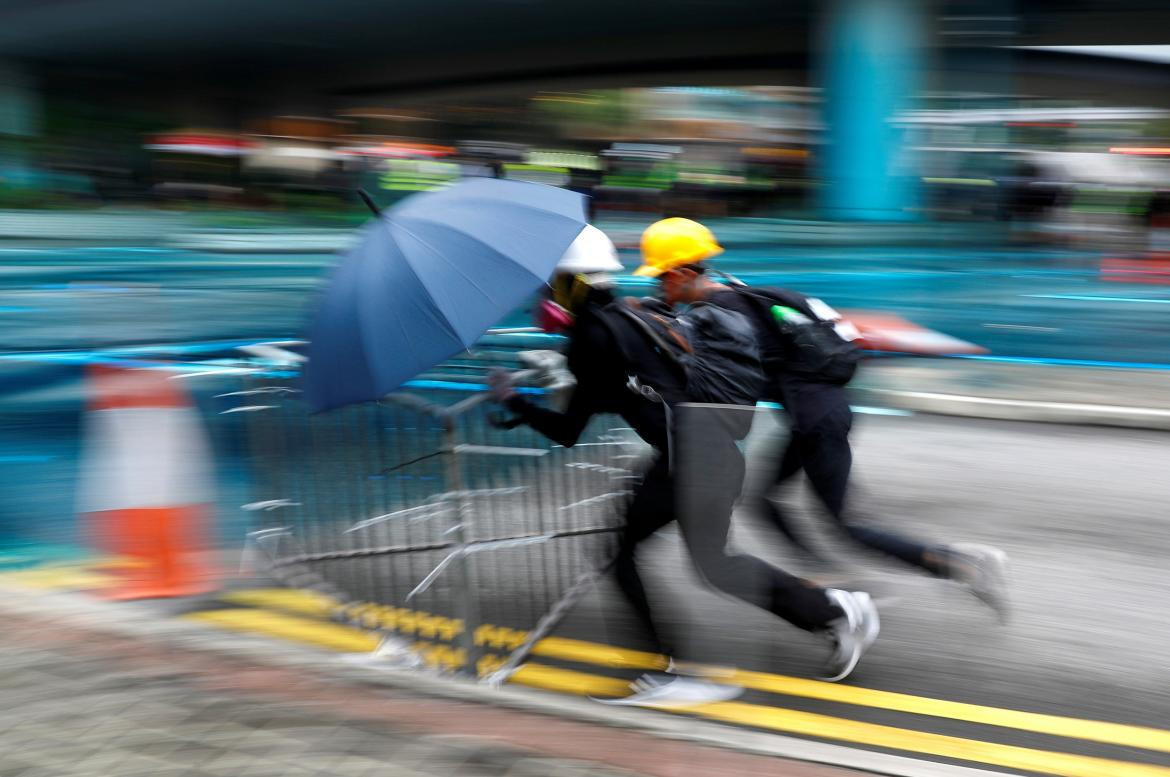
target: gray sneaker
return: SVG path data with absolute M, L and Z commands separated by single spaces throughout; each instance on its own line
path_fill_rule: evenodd
M 995 611 L 1001 622 L 1006 623 L 1009 615 L 1008 582 L 1007 576 L 1008 556 L 1001 550 L 991 546 L 972 544 L 955 544 L 947 547 L 948 560 L 947 577 L 966 586 L 971 593 Z
M 831 682 L 836 682 L 845 678 L 853 671 L 863 654 L 875 642 L 880 630 L 880 620 L 878 612 L 869 595 L 863 592 L 851 592 L 838 589 L 826 589 L 826 593 L 832 603 L 839 607 L 844 615 L 829 624 L 826 634 L 834 646 L 822 679 Z

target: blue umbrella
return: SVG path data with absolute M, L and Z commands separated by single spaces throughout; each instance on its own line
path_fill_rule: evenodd
M 324 291 L 311 328 L 304 387 L 309 406 L 318 411 L 381 398 L 415 376 L 469 347 L 490 327 L 525 300 L 550 277 L 558 260 L 586 224 L 584 196 L 542 185 L 494 179 L 470 179 L 445 189 L 414 195 L 363 227 L 357 245 L 342 258 Z

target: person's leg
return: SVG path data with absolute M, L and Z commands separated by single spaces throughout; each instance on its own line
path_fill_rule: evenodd
M 852 453 L 848 437 L 852 424 L 852 412 L 846 404 L 829 413 L 801 436 L 801 454 L 806 474 L 815 493 L 835 522 L 849 538 L 860 545 L 924 570 L 934 575 L 942 575 L 945 571 L 943 555 L 946 551 L 940 546 L 930 545 L 859 520 L 852 509 L 847 509 L 847 495 L 852 462 Z
M 698 571 L 716 589 L 764 609 L 802 629 L 825 635 L 833 648 L 823 678 L 834 682 L 849 675 L 863 654 L 877 638 L 881 620 L 868 594 L 823 588 L 778 569 L 751 555 L 727 553 L 727 538 L 733 507 L 741 489 L 745 466 L 737 441 L 746 435 L 752 414 L 751 409 L 686 408 L 680 416 L 678 457 L 675 469 L 677 516 L 687 548 Z
M 622 532 L 615 561 L 615 574 L 619 588 L 633 609 L 655 650 L 665 655 L 671 655 L 671 649 L 662 639 L 654 623 L 650 606 L 643 583 L 637 568 L 637 549 L 639 544 L 673 519 L 674 493 L 665 456 L 660 456 L 655 462 L 635 489 L 625 515 L 625 525 Z
M 745 436 L 753 410 L 700 407 L 680 408 L 675 472 L 677 516 L 688 551 L 697 569 L 708 583 L 723 592 L 766 610 L 803 629 L 813 631 L 825 629 L 829 623 L 842 615 L 840 609 L 829 600 L 824 589 L 787 573 L 753 556 L 727 553 L 727 540 L 733 507 L 740 494 L 745 472 L 744 459 L 735 441 Z
M 803 438 L 802 457 L 806 472 L 820 500 L 848 537 L 862 545 L 925 571 L 934 576 L 953 580 L 967 586 L 971 593 L 996 611 L 1002 621 L 1007 619 L 1009 608 L 1006 577 L 1007 555 L 991 545 L 930 544 L 858 521 L 854 510 L 847 506 L 848 481 L 852 459 L 848 436 L 852 421 L 851 411 L 845 406 L 828 416 Z
M 802 469 L 802 444 L 800 431 L 792 427 L 783 451 L 778 458 L 776 469 L 767 487 L 755 496 L 752 503 L 757 513 L 761 515 L 772 525 L 794 546 L 813 558 L 820 558 L 820 554 L 813 548 L 811 543 L 796 528 L 794 523 L 785 513 L 782 507 L 773 501 L 779 487 Z

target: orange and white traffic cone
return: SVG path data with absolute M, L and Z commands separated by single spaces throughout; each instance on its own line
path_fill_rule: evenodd
M 205 546 L 203 528 L 211 512 L 211 474 L 209 446 L 197 412 L 180 386 L 159 370 L 95 365 L 89 369 L 90 399 L 80 484 L 80 509 L 88 518 L 98 548 L 126 559 L 118 586 L 106 595 L 118 600 L 185 596 L 206 592 L 213 587 L 211 578 L 200 566 L 198 556 Z

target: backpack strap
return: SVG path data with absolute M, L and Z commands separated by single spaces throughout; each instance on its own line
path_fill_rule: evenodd
M 693 350 L 691 346 L 682 335 L 673 329 L 665 318 L 651 311 L 645 310 L 632 301 L 624 301 L 619 303 L 619 311 L 623 316 L 632 321 L 639 330 L 655 345 L 669 354 L 672 359 L 678 361 L 677 356 L 678 350 L 689 354 Z M 669 344 L 661 333 L 666 332 L 674 342 L 673 346 Z M 652 325 L 647 319 L 653 320 L 657 326 Z
M 677 348 L 673 347 L 648 323 L 621 301 L 617 301 L 597 311 L 597 317 L 610 333 L 617 344 L 627 369 L 631 369 L 637 362 L 632 358 L 627 345 L 626 335 L 615 323 L 615 318 L 619 316 L 632 324 L 633 328 L 659 350 L 678 374 L 685 378 L 686 370 L 677 353 Z
M 756 307 L 763 313 L 769 313 L 771 306 L 778 304 L 793 308 L 815 321 L 823 320 L 809 306 L 806 298 L 801 294 L 784 289 L 769 287 L 758 288 L 741 285 L 728 286 L 738 293 L 749 298 L 758 303 Z
M 736 293 L 752 301 L 751 310 L 758 324 L 764 327 L 763 331 L 767 332 L 774 331 L 775 323 L 769 309 L 778 302 L 778 300 L 751 287 L 744 285 L 734 284 L 727 287 Z

